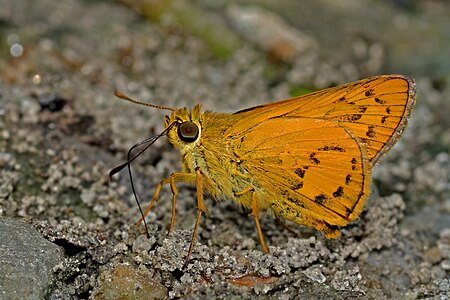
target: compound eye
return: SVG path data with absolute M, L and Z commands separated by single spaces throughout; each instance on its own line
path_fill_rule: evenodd
M 199 129 L 197 125 L 195 123 L 191 122 L 182 122 L 178 127 L 178 135 L 182 141 L 190 143 L 190 142 L 194 142 L 197 138 L 199 133 Z

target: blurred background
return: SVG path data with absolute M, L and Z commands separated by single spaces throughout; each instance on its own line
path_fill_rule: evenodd
M 0 244 L 0 292 L 12 298 L 75 298 L 117 299 L 133 290 L 136 297 L 232 297 L 252 298 L 256 296 L 294 298 L 299 295 L 311 299 L 319 297 L 415 298 L 448 296 L 450 263 L 450 71 L 450 2 L 442 0 L 384 1 L 365 0 L 319 1 L 217 0 L 126 0 L 108 1 L 68 0 L 54 1 L 46 0 L 26 1 L 0 0 Z M 285 231 L 270 218 L 265 218 L 262 224 L 272 255 L 263 256 L 252 219 L 229 202 L 215 203 L 208 198 L 209 216 L 203 219 L 198 244 L 188 269 L 181 268 L 196 214 L 195 190 L 189 186 L 180 188 L 174 234 L 165 239 L 171 208 L 170 191 L 162 191 L 160 204 L 148 217 L 151 238 L 132 226 L 139 216 L 125 171 L 110 182 L 107 171 L 125 160 L 127 149 L 137 142 L 162 131 L 164 112 L 123 102 L 112 95 L 115 89 L 146 102 L 177 108 L 201 103 L 207 110 L 227 112 L 306 93 L 371 76 L 396 73 L 415 78 L 417 85 L 417 104 L 403 137 L 375 171 L 373 196 L 360 220 L 343 232 L 343 238 L 328 242 L 315 230 L 294 226 L 304 235 L 300 239 Z M 136 186 L 144 206 L 152 195 L 155 184 L 172 172 L 180 169 L 180 155 L 162 139 L 134 166 Z M 28 263 L 22 265 L 13 258 L 17 256 Z M 40 249 L 39 257 L 32 249 Z

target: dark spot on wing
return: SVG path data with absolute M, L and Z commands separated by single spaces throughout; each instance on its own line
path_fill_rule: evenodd
M 324 203 L 327 198 L 326 195 L 322 194 L 318 194 L 320 195 L 316 196 L 314 201 L 317 203 L 322 204 Z
M 287 199 L 289 202 L 293 203 L 298 206 L 304 208 L 304 204 L 297 198 L 293 198 L 295 197 L 288 196 Z
M 360 119 L 363 116 L 360 114 L 349 114 L 351 115 L 347 115 L 343 117 L 344 119 L 345 120 L 350 122 L 354 122 Z
M 291 185 L 291 188 L 294 190 L 298 190 L 302 188 L 303 187 L 303 183 L 302 181 L 296 184 Z
M 352 169 L 353 171 L 356 170 L 356 165 L 357 161 L 356 158 L 352 158 L 351 162 L 352 164 Z
M 359 107 L 359 112 L 364 113 L 366 112 L 367 108 L 368 107 L 362 106 Z
M 340 197 L 344 194 L 343 189 L 342 185 L 341 187 L 340 185 L 335 192 L 334 191 L 333 195 L 335 198 Z
M 391 114 L 391 110 L 389 106 L 388 108 L 387 106 L 386 111 L 388 114 Z
M 366 132 L 366 136 L 372 138 L 376 136 L 375 129 L 374 131 L 375 127 L 374 125 L 371 125 L 368 127 L 368 131 Z
M 352 181 L 352 177 L 349 173 L 346 177 L 346 184 L 349 185 Z
M 386 101 L 376 97 L 375 100 L 375 102 L 382 105 L 386 104 Z
M 332 146 L 331 149 L 332 151 L 345 152 L 345 149 L 341 147 L 336 146 Z
M 294 173 L 300 177 L 300 178 L 304 178 L 306 170 L 305 172 L 305 169 L 300 168 L 296 168 L 294 172 L 296 172 Z
M 330 151 L 345 152 L 345 149 L 341 147 L 335 146 L 330 146 L 326 145 L 323 147 L 317 149 L 320 151 Z
M 316 153 L 312 152 L 309 157 L 309 158 L 312 163 L 317 165 L 320 164 L 320 160 L 316 158 Z
M 374 89 L 370 89 L 365 92 L 365 96 L 368 97 L 374 95 L 373 90 Z
M 386 119 L 389 118 L 387 116 L 383 116 L 381 119 L 381 124 L 385 124 L 386 123 Z

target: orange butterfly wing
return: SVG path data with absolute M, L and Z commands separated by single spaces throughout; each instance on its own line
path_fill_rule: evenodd
M 255 190 L 261 194 L 264 208 L 270 208 L 278 215 L 297 223 L 311 226 L 322 231 L 328 238 L 340 235 L 337 226 L 344 226 L 359 216 L 369 192 L 371 171 L 374 162 L 393 145 L 398 136 L 406 125 L 408 115 L 414 103 L 414 85 L 412 80 L 399 76 L 380 76 L 321 91 L 311 94 L 244 110 L 236 113 L 240 120 L 225 132 L 225 136 L 233 140 L 234 153 L 240 158 L 242 168 L 254 179 Z
M 268 118 L 298 116 L 309 118 L 332 120 L 337 122 L 349 130 L 367 145 L 368 158 L 373 164 L 393 146 L 407 124 L 407 119 L 415 103 L 415 84 L 413 80 L 407 77 L 399 75 L 384 75 L 366 79 L 305 95 L 251 108 L 237 112 L 241 117 L 241 121 L 237 123 L 229 130 L 227 134 L 243 133 L 248 130 L 254 125 Z

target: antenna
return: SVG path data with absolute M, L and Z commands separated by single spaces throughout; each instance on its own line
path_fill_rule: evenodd
M 175 111 L 176 109 L 164 106 L 156 105 L 147 103 L 140 101 L 135 100 L 131 98 L 116 90 L 115 89 L 114 95 L 115 93 L 115 96 L 124 100 L 126 100 L 133 103 L 145 106 L 161 109 L 166 110 Z

